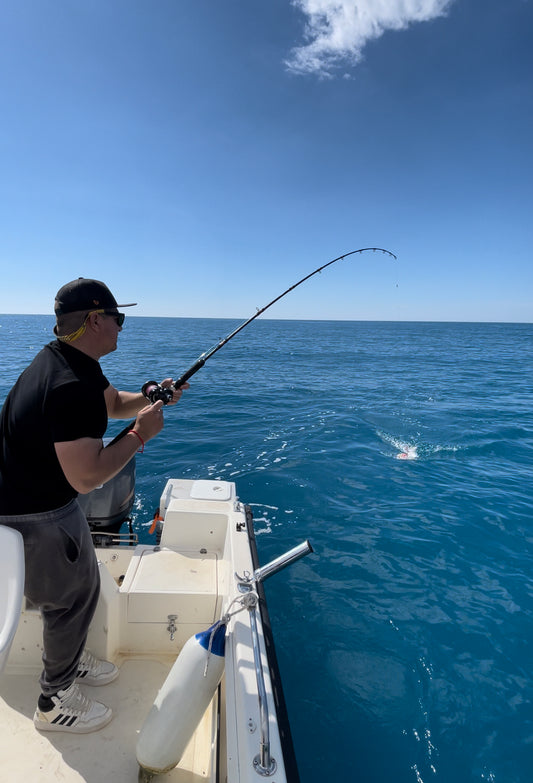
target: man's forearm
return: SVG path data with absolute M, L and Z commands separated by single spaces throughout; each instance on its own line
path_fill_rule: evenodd
M 143 406 L 130 432 L 115 443 L 105 448 L 101 439 L 85 437 L 72 441 L 56 442 L 54 446 L 60 465 L 67 480 L 77 492 L 84 494 L 110 479 L 119 472 L 135 452 L 159 432 L 163 426 L 162 402 L 158 401 L 152 405 Z
M 135 417 L 140 410 L 149 403 L 141 392 L 135 393 L 124 391 L 118 391 L 117 393 L 115 407 L 113 414 L 113 418 L 118 418 L 116 419 Z
M 110 418 L 117 419 L 135 418 L 140 410 L 147 405 L 147 400 L 141 392 L 118 391 L 114 386 L 109 386 L 104 393 L 108 415 Z

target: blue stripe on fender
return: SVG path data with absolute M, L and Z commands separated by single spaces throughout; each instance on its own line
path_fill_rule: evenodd
M 195 638 L 198 642 L 205 650 L 209 650 L 210 639 L 214 629 L 217 628 L 214 632 L 211 644 L 211 653 L 218 656 L 223 657 L 225 652 L 225 639 L 226 625 L 216 623 L 205 631 L 196 634 Z

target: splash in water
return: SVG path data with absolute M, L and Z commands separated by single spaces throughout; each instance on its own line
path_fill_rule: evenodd
M 418 445 L 402 440 L 384 432 L 378 430 L 377 434 L 385 443 L 390 444 L 398 452 L 394 455 L 396 459 L 409 460 L 415 460 L 420 457 Z
M 396 459 L 410 460 L 414 460 L 418 458 L 418 452 L 416 446 L 412 446 L 406 445 L 408 446 L 400 446 L 403 450 L 396 454 Z
M 457 452 L 461 447 L 454 445 L 443 445 L 439 444 L 435 445 L 420 442 L 416 443 L 410 442 L 396 437 L 382 431 L 376 431 L 382 441 L 393 447 L 396 451 L 395 455 L 388 454 L 388 456 L 394 456 L 394 458 L 404 460 L 414 460 L 427 458 L 443 452 Z

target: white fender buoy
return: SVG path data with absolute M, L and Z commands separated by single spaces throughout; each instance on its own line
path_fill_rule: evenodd
M 183 647 L 158 694 L 141 730 L 136 747 L 137 761 L 142 768 L 152 773 L 163 773 L 175 767 L 179 762 L 193 734 L 210 702 L 221 679 L 224 670 L 225 624 L 216 624 L 190 638 Z

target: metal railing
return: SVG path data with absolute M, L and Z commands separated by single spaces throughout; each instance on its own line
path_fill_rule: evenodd
M 277 764 L 270 751 L 270 731 L 268 703 L 262 663 L 258 626 L 256 613 L 258 604 L 258 598 L 257 593 L 253 592 L 256 584 L 262 582 L 267 578 L 300 559 L 313 551 L 310 541 L 305 541 L 264 566 L 257 568 L 252 575 L 246 573 L 242 578 L 236 574 L 239 591 L 245 594 L 243 602 L 249 612 L 252 643 L 257 686 L 260 721 L 260 747 L 258 755 L 253 760 L 254 768 L 259 775 L 270 776 L 276 772 Z

